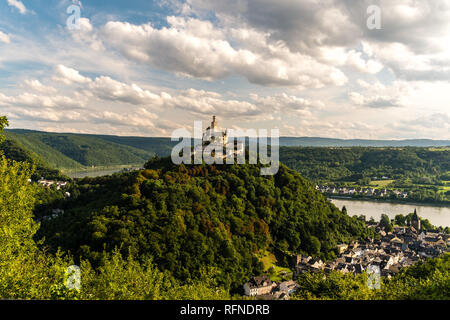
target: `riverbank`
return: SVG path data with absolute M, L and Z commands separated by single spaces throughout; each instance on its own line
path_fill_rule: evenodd
M 380 198 L 362 197 L 339 196 L 333 195 L 324 194 L 327 198 L 332 199 L 336 199 L 356 201 L 367 201 L 381 203 L 403 204 L 408 205 L 426 206 L 437 207 L 450 207 L 450 202 L 421 202 L 405 200 L 397 199 L 384 199 Z
M 365 200 L 348 198 L 344 198 L 328 198 L 334 205 L 340 209 L 345 206 L 347 210 L 348 215 L 352 216 L 355 215 L 359 216 L 364 215 L 368 221 L 372 217 L 377 221 L 379 221 L 382 214 L 388 215 L 390 219 L 394 219 L 397 214 L 407 215 L 417 210 L 418 215 L 423 219 L 428 219 L 432 225 L 439 227 L 439 226 L 446 227 L 450 227 L 450 206 L 439 206 L 427 204 L 421 204 L 403 203 L 383 201 Z
M 141 168 L 143 164 L 130 164 L 126 165 L 105 166 L 91 167 L 87 167 L 81 170 L 78 169 L 74 170 L 61 170 L 62 173 L 68 176 L 73 179 L 74 178 L 93 177 L 109 175 L 115 173 L 119 172 L 125 169 L 134 170 Z

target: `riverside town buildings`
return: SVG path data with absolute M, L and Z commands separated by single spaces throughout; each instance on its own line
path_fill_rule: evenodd
M 295 272 L 300 273 L 308 271 L 313 272 L 323 271 L 327 273 L 334 270 L 344 273 L 361 273 L 368 270 L 369 266 L 375 265 L 380 268 L 382 276 L 393 276 L 402 268 L 410 266 L 426 258 L 433 258 L 449 251 L 450 243 L 450 235 L 445 233 L 430 232 L 421 229 L 420 220 L 415 210 L 413 217 L 412 222 L 410 227 L 394 227 L 393 232 L 386 232 L 378 223 L 370 222 L 366 222 L 367 226 L 375 229 L 379 236 L 379 239 L 370 239 L 364 242 L 339 245 L 337 249 L 340 254 L 338 258 L 332 261 L 324 262 L 319 259 L 315 259 L 309 256 L 303 256 L 299 255 L 295 257 L 294 262 Z
M 411 227 L 394 227 L 392 232 L 387 232 L 376 222 L 366 222 L 367 227 L 374 228 L 378 236 L 374 239 L 368 239 L 362 242 L 353 242 L 349 244 L 341 244 L 337 246 L 338 257 L 334 260 L 325 262 L 320 259 L 309 256 L 297 255 L 293 257 L 292 266 L 296 275 L 306 272 L 322 272 L 326 274 L 334 271 L 357 274 L 366 272 L 376 266 L 381 272 L 381 276 L 392 277 L 404 267 L 408 267 L 424 259 L 437 257 L 450 251 L 450 234 L 421 230 L 420 219 L 415 211 L 413 217 Z M 298 284 L 292 280 L 282 282 L 278 284 L 271 281 L 269 277 L 266 275 L 253 278 L 244 285 L 245 294 L 259 299 L 272 300 L 286 300 L 298 289 Z

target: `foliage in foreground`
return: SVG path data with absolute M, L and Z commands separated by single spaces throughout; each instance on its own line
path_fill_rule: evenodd
M 204 299 L 226 299 L 230 298 L 224 289 L 216 286 L 210 270 L 204 273 L 203 281 L 181 285 L 170 276 L 159 271 L 150 260 L 139 263 L 130 256 L 125 260 L 116 249 L 110 254 L 104 253 L 98 268 L 94 269 L 87 260 L 82 260 L 80 265 L 81 271 L 81 290 L 70 290 L 65 286 L 69 275 L 65 271 L 74 262 L 67 256 L 59 252 L 55 254 L 45 253 L 32 238 L 40 226 L 33 219 L 34 196 L 36 191 L 35 185 L 27 182 L 32 172 L 27 164 L 9 161 L 1 156 L 0 164 L 0 299 L 185 299 L 189 298 Z
M 217 286 L 214 280 L 214 270 L 204 270 L 203 282 L 193 282 L 181 285 L 168 274 L 158 270 L 151 260 L 137 262 L 131 255 L 125 260 L 117 249 L 109 253 L 103 253 L 98 268 L 93 268 L 88 261 L 82 259 L 80 264 L 81 276 L 81 290 L 69 290 L 66 285 L 69 275 L 66 270 L 74 262 L 69 256 L 59 251 L 51 254 L 42 249 L 42 244 L 33 240 L 40 225 L 34 221 L 33 210 L 36 200 L 37 188 L 35 184 L 28 182 L 34 170 L 27 163 L 8 160 L 0 153 L 0 299 L 188 299 L 231 299 L 224 289 Z M 0 132 L 8 124 L 6 118 L 0 116 Z M 0 142 L 4 137 L 0 133 Z

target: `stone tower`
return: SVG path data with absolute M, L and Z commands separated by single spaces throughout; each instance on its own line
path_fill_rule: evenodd
M 216 116 L 214 114 L 213 118 L 213 122 L 212 120 L 210 128 L 213 130 L 218 127 L 218 124 L 216 120 Z
M 420 231 L 421 224 L 420 222 L 419 215 L 418 217 L 417 212 L 415 208 L 411 221 L 412 226 L 418 231 Z

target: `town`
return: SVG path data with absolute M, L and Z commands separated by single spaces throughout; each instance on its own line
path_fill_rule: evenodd
M 327 195 L 354 196 L 368 197 L 390 199 L 404 199 L 408 198 L 408 192 L 404 191 L 383 189 L 359 187 L 339 187 L 320 185 L 316 185 L 316 189 L 323 193 Z
M 424 259 L 437 257 L 449 251 L 450 241 L 450 235 L 445 233 L 431 232 L 422 230 L 420 218 L 415 210 L 410 227 L 394 227 L 392 231 L 388 232 L 376 222 L 370 221 L 366 222 L 367 227 L 376 229 L 377 239 L 370 239 L 361 242 L 355 241 L 348 244 L 341 244 L 337 246 L 339 257 L 332 261 L 324 262 L 320 259 L 307 256 L 297 255 L 293 257 L 292 265 L 294 270 L 294 274 L 299 274 L 307 272 L 328 274 L 332 271 L 357 274 L 368 272 L 375 267 L 380 271 L 380 275 L 389 278 L 393 276 L 403 268 L 408 267 Z M 251 278 L 244 286 L 245 295 L 266 300 L 288 300 L 291 294 L 297 290 L 298 284 L 292 280 L 277 283 L 270 280 L 268 275 Z

